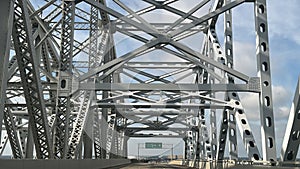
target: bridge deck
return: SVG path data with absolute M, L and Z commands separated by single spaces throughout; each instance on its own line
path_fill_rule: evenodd
M 161 169 L 159 168 L 164 169 L 187 169 L 187 167 L 185 166 L 175 165 L 167 164 L 163 164 L 159 163 L 161 164 L 145 163 L 131 163 L 133 164 L 125 165 L 116 167 L 108 168 L 111 169 Z
M 177 165 L 173 164 L 164 164 L 160 163 L 156 164 L 150 163 L 134 163 L 130 164 L 126 164 L 126 165 L 109 168 L 110 169 L 187 169 L 188 167 L 184 166 Z M 226 169 L 265 169 L 274 169 L 272 168 L 281 169 L 287 169 L 291 168 L 296 169 L 300 169 L 300 167 L 288 167 L 270 166 L 266 166 L 248 165 L 239 165 L 233 166 L 229 165 L 226 167 L 223 168 Z M 202 169 L 211 169 L 210 166 L 205 166 L 207 167 L 201 168 Z M 193 169 L 191 168 L 189 166 L 189 168 L 189 169 Z M 196 169 L 195 167 L 194 169 Z

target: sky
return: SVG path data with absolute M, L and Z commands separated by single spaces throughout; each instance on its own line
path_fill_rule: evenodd
M 298 17 L 300 2 L 299 0 L 267 0 L 267 6 L 269 26 L 269 41 L 270 49 L 271 73 L 273 85 L 273 96 L 275 123 L 277 154 L 279 157 L 288 116 L 294 94 L 295 89 L 300 71 L 298 64 L 300 63 L 300 58 L 298 55 L 300 52 L 300 33 L 297 32 L 300 30 L 300 17 Z M 233 31 L 234 65 L 236 69 L 250 76 L 256 76 L 255 39 L 253 4 L 248 3 L 241 5 L 233 10 Z M 261 141 L 258 105 L 258 95 L 252 94 L 244 93 L 240 95 L 249 121 L 259 148 L 261 153 L 260 139 Z M 138 149 L 137 144 L 151 141 L 158 142 L 165 144 L 173 144 L 175 154 L 183 154 L 182 141 L 179 139 L 139 139 L 129 139 L 129 150 L 128 154 L 131 156 L 137 156 Z M 138 47 L 142 44 L 116 33 L 114 36 L 117 47 L 117 54 L 120 56 Z M 144 15 L 143 18 L 149 21 L 153 20 L 162 22 L 176 20 L 178 16 L 162 10 L 156 10 L 153 15 Z M 180 0 L 172 6 L 186 12 L 200 0 Z M 202 35 L 192 37 L 182 41 L 193 49 L 200 51 L 202 44 L 198 42 Z M 139 0 L 132 0 L 130 1 L 122 0 L 125 4 L 129 6 L 135 11 L 147 5 L 147 4 Z M 220 16 L 217 25 L 217 32 L 220 42 L 223 42 L 223 16 Z M 160 151 L 145 150 L 141 150 L 140 155 L 156 155 L 164 153 L 169 154 L 170 152 L 165 149 Z M 108 0 L 108 6 L 126 15 L 126 13 L 110 0 Z M 75 34 L 76 38 L 79 39 L 88 36 L 87 32 L 80 34 Z M 39 0 L 31 0 L 37 8 L 42 5 Z M 195 13 L 198 16 L 205 14 L 206 10 L 201 10 Z M 244 157 L 245 151 L 243 147 L 239 146 L 239 150 Z

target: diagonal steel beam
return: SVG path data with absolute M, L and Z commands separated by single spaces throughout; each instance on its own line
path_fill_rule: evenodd
M 153 47 L 162 42 L 162 40 L 160 39 L 156 39 L 154 40 L 149 42 L 137 49 L 124 55 L 109 62 L 97 68 L 92 69 L 86 73 L 79 77 L 79 81 L 83 81 L 90 77 L 91 77 L 116 65 L 122 62 L 127 61 L 135 57 L 139 54 Z
M 170 37 L 174 37 L 196 26 L 202 23 L 207 21 L 212 18 L 217 16 L 232 8 L 237 6 L 243 3 L 248 0 L 236 0 L 232 2 L 227 4 L 227 5 L 220 8 L 214 11 L 213 11 L 206 15 L 200 18 L 196 21 L 194 21 L 187 25 L 170 33 Z
M 4 106 L 5 108 L 6 91 L 8 78 L 7 73 L 8 75 L 9 55 L 11 43 L 11 38 L 13 22 L 13 15 L 14 11 L 13 4 L 14 6 L 14 1 L 0 1 L 0 6 L 6 9 L 7 10 L 1 10 L 0 13 L 0 19 L 3 23 L 3 24 L 0 28 L 0 80 L 0 126 L 2 126 L 3 118 Z M 1 133 L 3 132 L 0 132 L 0 140 L 1 138 Z
M 138 28 L 155 37 L 157 37 L 161 34 L 157 34 L 157 32 L 152 32 L 154 31 L 150 28 L 142 24 L 131 19 L 112 9 L 107 7 L 104 5 L 98 2 L 91 0 L 85 0 L 85 2 L 98 8 L 119 19 L 132 25 Z
M 36 150 L 37 157 L 42 159 L 49 158 L 53 158 L 52 150 L 51 141 L 48 123 L 47 121 L 45 105 L 41 87 L 40 78 L 36 56 L 33 44 L 32 32 L 30 24 L 29 15 L 27 9 L 27 1 L 23 0 L 17 0 L 15 4 L 14 24 L 12 33 L 18 64 L 19 69 L 21 76 L 26 103 L 31 123 L 30 126 L 32 130 L 33 137 Z
M 237 77 L 242 80 L 248 82 L 250 78 L 246 75 L 233 69 L 229 68 L 225 65 L 218 62 L 214 60 L 204 56 L 201 54 L 178 42 L 172 41 L 171 40 L 170 44 L 179 50 L 182 51 L 186 52 L 186 53 L 202 60 L 202 61 L 212 65 L 236 77 Z

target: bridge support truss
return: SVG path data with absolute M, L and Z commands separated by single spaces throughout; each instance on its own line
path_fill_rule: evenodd
M 203 162 L 210 161 L 212 166 L 221 164 L 228 153 L 230 160 L 239 161 L 240 157 L 238 145 L 243 144 L 240 148 L 245 148 L 249 161 L 277 161 L 273 109 L 271 74 L 269 50 L 266 0 L 203 0 L 192 2 L 189 9 L 180 9 L 181 0 L 143 0 L 135 4 L 131 1 L 111 0 L 45 0 L 36 4 L 30 0 L 16 0 L 7 2 L 0 2 L 1 6 L 11 10 L 1 10 L 1 19 L 5 24 L 0 29 L 1 42 L 0 79 L 0 123 L 4 126 L 2 131 L 7 133 L 0 148 L 1 152 L 9 139 L 13 158 L 66 159 L 96 158 L 100 159 L 127 158 L 127 143 L 130 138 L 139 137 L 171 137 L 182 138 L 185 146 L 184 165 L 201 167 Z M 246 3 L 251 4 L 254 9 L 254 18 L 256 37 L 256 56 L 252 56 L 257 62 L 257 77 L 251 77 L 235 69 L 234 58 L 243 56 L 234 56 L 233 8 Z M 282 152 L 282 161 L 295 160 L 299 142 L 299 133 L 297 120 L 299 104 L 297 91 L 292 109 Z M 259 142 L 255 139 L 246 115 L 247 110 L 243 106 L 243 99 L 239 96 L 240 92 L 258 94 L 261 124 L 262 152 L 258 149 Z M 219 35 L 220 17 L 224 17 L 224 35 Z M 157 11 L 166 13 L 165 20 L 158 18 Z M 195 43 L 203 44 L 196 47 L 187 42 L 196 37 Z M 224 44 L 219 41 L 224 39 Z

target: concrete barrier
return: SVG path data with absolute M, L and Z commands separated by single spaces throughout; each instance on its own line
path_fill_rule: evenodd
M 110 160 L 105 159 L 101 159 L 97 160 L 93 159 L 75 160 L 31 160 L 27 159 L 17 160 L 12 160 L 0 159 L 0 169 L 99 169 L 118 166 L 131 163 L 130 162 L 130 160 L 124 159 L 108 159 Z

